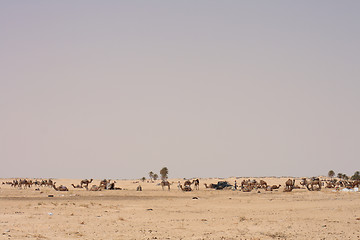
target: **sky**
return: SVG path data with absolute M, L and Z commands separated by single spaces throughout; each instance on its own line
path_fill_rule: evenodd
M 309 176 L 326 175 L 329 170 L 351 175 L 360 168 L 360 1 L 202 1 L 1 1 L 0 7 L 0 177 L 87 178 L 138 179 L 152 171 L 158 174 L 162 167 L 168 167 L 170 178 L 250 176 Z

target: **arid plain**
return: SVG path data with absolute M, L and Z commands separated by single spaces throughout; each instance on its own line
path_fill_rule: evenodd
M 205 188 L 203 183 L 215 183 L 220 179 L 200 179 L 200 189 L 185 193 L 177 188 L 178 181 L 185 182 L 181 179 L 170 179 L 172 190 L 162 190 L 159 180 L 154 182 L 143 182 L 135 180 L 116 180 L 116 186 L 124 190 L 87 191 L 83 189 L 74 189 L 71 184 L 79 184 L 81 180 L 67 179 L 55 179 L 57 185 L 64 184 L 70 191 L 61 192 L 49 187 L 39 187 L 40 191 L 35 191 L 36 186 L 28 189 L 20 189 L 5 185 L 0 185 L 0 239 L 142 239 L 340 239 L 360 239 L 360 192 L 340 192 L 324 188 L 320 191 L 309 191 L 305 188 L 295 189 L 291 192 L 283 192 L 284 183 L 289 178 L 262 178 L 270 184 L 281 184 L 280 189 L 272 191 L 256 190 L 249 192 L 244 192 L 229 190 L 217 190 Z M 225 180 L 232 184 L 236 179 L 239 184 L 243 179 L 230 178 Z M 135 191 L 139 183 L 144 191 Z M 5 182 L 13 179 L 0 179 L 0 182 Z M 92 184 L 99 184 L 100 180 L 94 180 Z

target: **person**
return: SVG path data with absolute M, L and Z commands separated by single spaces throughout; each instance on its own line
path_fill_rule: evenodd
M 235 179 L 234 187 L 236 191 L 237 188 L 237 181 Z
M 180 181 L 178 181 L 178 185 L 177 186 L 179 190 L 181 189 L 181 185 Z

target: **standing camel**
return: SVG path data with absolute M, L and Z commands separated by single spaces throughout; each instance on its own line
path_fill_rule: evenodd
M 285 183 L 285 187 L 284 192 L 291 192 L 293 189 L 295 185 L 295 179 L 291 180 L 292 179 L 288 179 Z
M 199 179 L 194 179 L 192 183 L 194 184 L 194 188 L 195 190 L 199 190 Z
M 300 184 L 304 186 L 310 191 L 314 191 L 314 186 L 317 186 L 316 190 L 319 191 L 321 190 L 321 186 L 322 184 L 319 178 L 315 177 L 313 177 L 309 180 L 308 180 L 305 178 L 303 178 L 301 183 Z
M 87 180 L 89 179 L 83 179 L 85 180 L 81 180 L 80 185 L 81 187 L 85 187 L 83 186 L 84 184 L 86 189 L 87 188 L 89 184 L 93 181 L 93 179 Z
M 161 182 L 162 190 L 164 190 L 164 187 L 167 186 L 169 191 L 170 191 L 170 183 L 166 180 L 164 180 Z

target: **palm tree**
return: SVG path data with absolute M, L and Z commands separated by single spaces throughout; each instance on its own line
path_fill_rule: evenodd
M 351 178 L 353 180 L 360 180 L 360 172 L 358 171 L 357 170 Z
M 168 177 L 168 171 L 167 167 L 163 167 L 160 171 L 161 178 L 162 180 L 166 180 Z
M 343 174 L 342 173 L 338 173 L 337 176 L 338 178 L 342 179 L 343 178 Z
M 150 180 L 152 181 L 154 174 L 151 170 L 149 173 Z
M 144 177 L 141 178 L 142 182 L 143 182 L 147 179 Z
M 154 174 L 153 177 L 154 180 L 157 180 L 158 178 L 158 174 Z
M 335 176 L 335 172 L 332 170 L 331 169 L 328 173 L 328 177 L 333 178 Z

